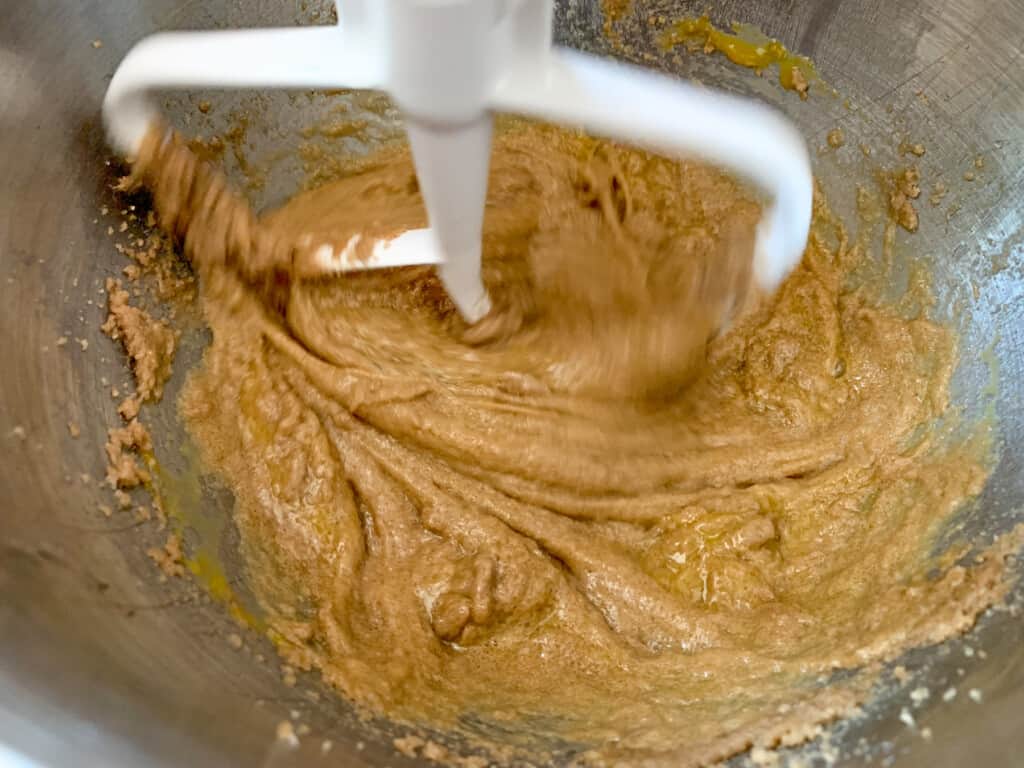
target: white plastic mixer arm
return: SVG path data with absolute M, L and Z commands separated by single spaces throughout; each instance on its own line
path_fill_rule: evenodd
M 248 88 L 319 89 L 347 87 L 361 89 L 382 88 L 387 73 L 382 68 L 383 58 L 372 43 L 373 38 L 362 33 L 358 25 L 347 25 L 344 32 L 338 27 L 318 27 L 163 33 L 146 38 L 129 52 L 115 73 L 104 99 L 103 113 L 109 137 L 116 149 L 128 156 L 134 156 L 149 127 L 160 115 L 151 99 L 151 93 L 160 90 L 201 88 L 234 89 Z

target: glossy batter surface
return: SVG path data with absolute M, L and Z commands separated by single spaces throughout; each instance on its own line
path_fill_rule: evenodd
M 987 473 L 972 453 L 940 438 L 955 353 L 951 333 L 924 319 L 908 319 L 845 284 L 860 257 L 820 202 L 804 262 L 771 301 L 751 296 L 747 266 L 758 205 L 726 177 L 701 165 L 672 162 L 558 130 L 534 126 L 508 131 L 496 142 L 485 232 L 485 274 L 498 310 L 474 329 L 463 326 L 428 268 L 316 279 L 300 244 L 346 238 L 354 232 L 396 233 L 425 223 L 411 165 L 403 153 L 384 155 L 354 176 L 303 194 L 261 222 L 182 146 L 153 133 L 135 168 L 137 179 L 151 186 L 162 225 L 181 238 L 198 271 L 213 341 L 179 405 L 207 463 L 231 485 L 251 581 L 287 659 L 318 670 L 350 698 L 376 713 L 534 754 L 574 752 L 594 761 L 704 764 L 846 709 L 849 689 L 823 685 L 836 669 L 855 668 L 964 629 L 1001 591 L 998 560 L 933 574 L 933 538 L 958 505 L 979 492 Z

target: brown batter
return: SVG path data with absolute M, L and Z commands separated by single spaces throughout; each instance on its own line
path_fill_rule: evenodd
M 930 577 L 934 537 L 959 504 L 981 490 L 986 472 L 967 450 L 947 445 L 933 427 L 945 411 L 955 346 L 949 332 L 923 319 L 908 320 L 844 285 L 857 257 L 820 202 L 805 261 L 774 299 L 739 310 L 735 298 L 747 299 L 749 241 L 759 208 L 729 178 L 698 164 L 673 162 L 554 129 L 534 126 L 508 131 L 496 142 L 485 230 L 485 275 L 499 310 L 477 327 L 465 329 L 428 268 L 311 279 L 299 233 L 343 241 L 354 231 L 392 233 L 425 223 L 411 165 L 405 154 L 387 154 L 359 174 L 300 196 L 261 222 L 179 143 L 151 134 L 134 172 L 152 190 L 162 225 L 180 238 L 198 270 L 213 342 L 182 396 L 181 409 L 210 466 L 231 483 L 250 576 L 276 640 L 293 665 L 318 669 L 350 698 L 375 712 L 535 755 L 570 752 L 595 762 L 705 763 L 784 736 L 793 719 L 825 720 L 851 703 L 841 689 L 823 686 L 834 669 L 857 668 L 965 628 L 1000 590 L 1000 559 Z

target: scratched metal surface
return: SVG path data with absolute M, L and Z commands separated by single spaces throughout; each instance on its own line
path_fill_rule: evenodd
M 156 581 L 143 549 L 161 536 L 123 514 L 108 520 L 95 511 L 106 495 L 79 475 L 101 476 L 104 430 L 117 419 L 106 384 L 126 378 L 120 357 L 99 332 L 99 283 L 120 268 L 97 212 L 113 199 L 96 112 L 109 75 L 132 42 L 156 29 L 325 22 L 329 15 L 319 4 L 262 0 L 216 4 L 167 0 L 24 0 L 4 9 L 0 43 L 0 499 L 0 743 L 47 766 L 358 766 L 414 764 L 390 748 L 388 732 L 357 724 L 348 708 L 311 680 L 285 688 L 268 645 L 248 636 L 246 651 L 234 651 L 223 638 L 234 628 L 220 607 Z M 857 179 L 870 180 L 870 168 L 855 149 L 860 140 L 873 143 L 878 163 L 894 162 L 898 141 L 908 137 L 929 149 L 921 164 L 926 189 L 941 179 L 951 188 L 942 206 L 921 205 L 922 229 L 905 247 L 933 262 L 940 314 L 957 324 L 962 336 L 957 400 L 969 414 L 995 408 L 1000 459 L 980 502 L 968 512 L 967 529 L 980 543 L 1021 518 L 1024 495 L 1024 256 L 1020 201 L 1024 186 L 1024 81 L 1019 75 L 1024 19 L 1022 0 L 722 0 L 712 4 L 715 19 L 750 22 L 816 61 L 826 80 L 854 105 L 816 95 L 805 103 L 710 56 L 669 56 L 658 52 L 649 18 L 699 14 L 708 2 L 637 2 L 619 27 L 632 59 L 775 102 L 798 121 L 815 148 L 837 124 L 847 132 L 847 151 L 816 157 L 817 172 L 837 205 L 848 203 Z M 930 743 L 896 720 L 904 699 L 883 696 L 860 722 L 837 729 L 838 765 L 1017 766 L 1024 742 L 1024 630 L 1020 619 L 1002 612 L 987 618 L 973 638 L 910 654 L 903 662 L 935 693 L 955 684 L 961 694 L 948 705 L 934 696 L 915 716 L 935 733 Z M 255 156 L 295 144 L 298 129 L 331 108 L 322 98 L 265 94 L 217 97 L 225 107 L 204 118 L 194 108 L 198 95 L 171 96 L 166 103 L 173 118 L 192 132 L 219 130 L 231 106 L 257 115 L 248 141 Z M 561 0 L 557 11 L 559 41 L 618 56 L 601 34 L 602 14 L 591 0 Z M 273 165 L 256 202 L 271 205 L 293 189 L 302 169 L 287 157 Z M 274 744 L 274 727 L 294 709 L 316 734 L 294 752 Z M 167 406 L 150 417 L 171 439 L 160 448 L 169 463 L 180 429 Z M 212 488 L 206 502 L 220 515 L 230 501 Z M 979 155 L 986 164 L 971 184 L 962 180 Z M 985 693 L 981 705 L 962 694 L 974 686 Z M 83 436 L 71 440 L 66 422 L 80 423 Z M 992 399 L 992 360 L 997 361 L 998 396 Z M 73 342 L 58 352 L 53 341 L 66 333 Z M 336 743 L 329 755 L 320 754 L 323 737 Z

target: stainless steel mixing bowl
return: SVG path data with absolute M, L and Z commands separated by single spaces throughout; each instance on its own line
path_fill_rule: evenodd
M 118 273 L 124 262 L 112 247 L 100 207 L 116 205 L 97 111 L 107 80 L 130 43 L 157 29 L 327 22 L 327 3 L 256 0 L 207 3 L 190 0 L 23 0 L 4 4 L 0 29 L 0 494 L 0 745 L 48 766 L 410 765 L 415 762 L 393 752 L 388 728 L 358 723 L 349 708 L 313 679 L 286 686 L 268 643 L 249 633 L 240 651 L 224 640 L 235 628 L 222 605 L 176 583 L 159 584 L 143 549 L 162 535 L 122 513 L 108 519 L 96 511 L 108 498 L 95 479 L 101 476 L 104 430 L 117 419 L 109 388 L 125 379 L 125 367 L 113 345 L 99 334 L 102 277 Z M 749 22 L 813 59 L 842 99 L 816 94 L 806 102 L 713 57 L 658 52 L 648 17 L 697 15 L 707 2 L 639 2 L 619 23 L 624 50 L 638 61 L 768 98 L 796 117 L 814 146 L 824 145 L 827 131 L 841 125 L 848 140 L 844 152 L 819 154 L 816 163 L 826 189 L 841 205 L 859 179 L 871 184 L 871 164 L 856 148 L 864 140 L 877 149 L 871 162 L 892 163 L 904 137 L 927 146 L 920 163 L 926 191 L 941 179 L 951 190 L 939 206 L 921 205 L 921 231 L 904 244 L 934 267 L 938 314 L 959 326 L 963 361 L 956 379 L 958 401 L 969 416 L 995 409 L 1000 457 L 983 496 L 964 516 L 965 531 L 982 543 L 1022 518 L 1024 485 L 1024 253 L 1020 215 L 1024 180 L 1024 4 L 1019 0 L 718 0 L 712 16 Z M 934 734 L 929 742 L 897 719 L 907 691 L 881 697 L 860 721 L 838 728 L 839 764 L 892 764 L 907 766 L 1019 765 L 1024 749 L 1024 621 L 1005 610 L 986 616 L 971 638 L 911 653 L 902 661 L 933 694 L 913 715 Z M 224 94 L 209 116 L 197 111 L 193 94 L 170 97 L 167 109 L 187 131 L 222 130 L 231 106 L 252 114 L 249 141 L 255 154 L 296 145 L 296 129 L 330 108 L 330 97 Z M 558 40 L 584 49 L 612 53 L 595 0 L 563 0 L 557 10 Z M 180 429 L 173 418 L 173 396 L 187 366 L 180 364 L 165 403 L 150 419 L 167 438 L 160 458 L 174 465 Z M 257 198 L 266 204 L 285 196 L 298 178 L 297 162 L 278 162 Z M 275 726 L 294 712 L 312 731 L 294 751 L 275 740 Z M 223 517 L 230 500 L 215 488 L 203 488 L 210 515 Z M 937 694 L 951 685 L 961 693 L 948 704 Z M 69 436 L 68 421 L 82 425 L 79 439 Z M 983 693 L 981 704 L 964 694 L 974 687 Z M 222 545 L 230 561 L 230 535 Z

